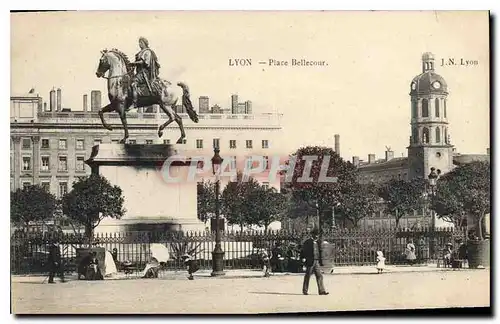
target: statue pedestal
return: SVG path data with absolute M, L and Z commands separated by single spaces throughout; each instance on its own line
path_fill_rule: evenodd
M 119 186 L 123 190 L 125 214 L 120 220 L 110 219 L 104 219 L 95 230 L 96 233 L 110 233 L 136 231 L 164 232 L 172 230 L 177 231 L 202 231 L 205 227 L 203 223 L 197 219 L 197 184 L 195 179 L 189 180 L 187 175 L 191 164 L 190 158 L 182 157 L 178 158 L 167 168 L 162 167 L 168 158 L 178 154 L 173 145 L 167 144 L 153 145 L 131 144 L 101 144 L 93 147 L 92 155 L 86 162 L 92 169 L 92 174 L 100 174 L 109 180 L 111 184 Z M 175 182 L 167 179 L 176 178 Z

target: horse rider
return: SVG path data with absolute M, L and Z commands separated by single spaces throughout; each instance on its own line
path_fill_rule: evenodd
M 145 84 L 150 92 L 150 95 L 153 95 L 151 86 L 153 81 L 158 78 L 160 66 L 158 59 L 154 51 L 149 48 L 149 43 L 147 39 L 143 37 L 139 37 L 139 46 L 141 50 L 135 55 L 135 62 L 130 64 L 136 68 L 136 73 L 132 81 L 132 85 L 133 105 L 138 108 L 138 87 Z

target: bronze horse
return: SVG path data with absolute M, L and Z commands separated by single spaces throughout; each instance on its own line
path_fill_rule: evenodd
M 103 50 L 96 73 L 96 77 L 105 77 L 108 81 L 108 95 L 110 103 L 101 109 L 99 113 L 103 126 L 110 131 L 112 128 L 104 119 L 104 113 L 116 111 L 119 115 L 124 129 L 124 137 L 119 143 L 125 143 L 129 136 L 126 116 L 126 112 L 131 109 L 132 103 L 132 92 L 131 85 L 133 74 L 133 68 L 129 60 L 125 54 L 115 48 L 111 50 Z M 177 114 L 174 108 L 180 97 L 183 106 L 186 110 L 191 120 L 198 123 L 198 115 L 194 109 L 190 99 L 189 90 L 186 84 L 181 82 L 176 84 L 181 88 L 172 87 L 169 81 L 162 80 L 156 80 L 158 91 L 153 91 L 153 94 L 149 96 L 140 96 L 138 99 L 138 107 L 143 107 L 157 104 L 168 117 L 167 121 L 158 127 L 158 136 L 162 137 L 163 131 L 168 125 L 174 121 L 179 125 L 181 136 L 176 143 L 180 145 L 185 137 L 185 133 L 181 117 Z M 109 70 L 107 78 L 103 75 Z

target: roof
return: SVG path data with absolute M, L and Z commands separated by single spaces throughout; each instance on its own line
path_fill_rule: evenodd
M 490 162 L 490 155 L 486 154 L 458 154 L 453 157 L 453 162 L 455 165 L 471 163 L 471 162 L 480 161 L 486 161 Z
M 379 160 L 374 163 L 370 163 L 362 164 L 361 163 L 359 167 L 360 171 L 369 170 L 381 169 L 400 168 L 408 168 L 408 158 L 406 157 L 397 157 L 399 158 L 394 158 L 388 161 L 384 160 Z
M 415 89 L 411 86 L 411 94 L 422 93 L 447 93 L 447 84 L 443 77 L 436 73 L 431 70 L 429 70 L 417 76 L 412 80 L 411 84 L 416 83 Z M 437 89 L 431 85 L 436 81 L 440 82 L 441 87 Z

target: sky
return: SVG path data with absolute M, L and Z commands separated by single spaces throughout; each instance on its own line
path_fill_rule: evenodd
M 210 96 L 210 105 L 216 104 L 229 109 L 231 94 L 238 94 L 241 101 L 252 100 L 254 113 L 282 112 L 284 145 L 291 150 L 303 145 L 334 145 L 334 134 L 340 134 L 341 156 L 349 160 L 354 154 L 366 160 L 369 153 L 375 153 L 378 159 L 383 157 L 386 146 L 390 146 L 397 156 L 406 155 L 410 132 L 410 80 L 421 72 L 421 54 L 430 51 L 436 55 L 436 72 L 444 77 L 448 84 L 449 93 L 447 109 L 451 140 L 458 152 L 484 154 L 489 146 L 490 105 L 489 100 L 489 19 L 487 11 L 313 12 L 96 12 L 31 13 L 11 14 L 11 95 L 26 93 L 32 88 L 47 101 L 49 92 L 53 87 L 62 89 L 62 106 L 76 110 L 82 110 L 82 95 L 94 89 L 103 91 L 103 105 L 106 101 L 106 81 L 95 76 L 101 49 L 118 48 L 132 57 L 139 50 L 137 40 L 141 35 L 147 38 L 161 65 L 160 76 L 173 82 L 184 81 L 189 85 L 194 103 L 200 95 Z M 324 61 L 329 65 L 319 67 L 276 66 L 260 65 L 258 61 L 302 59 Z M 451 58 L 478 61 L 476 66 L 439 66 L 442 58 Z M 230 59 L 252 59 L 252 66 L 229 66 Z

